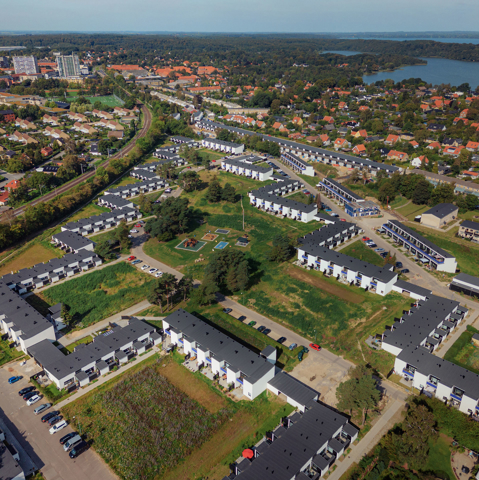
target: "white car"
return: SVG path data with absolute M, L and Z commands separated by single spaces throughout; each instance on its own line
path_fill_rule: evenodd
M 171 188 L 167 188 L 165 191 L 165 193 L 171 193 L 172 191 L 172 189 Z
M 143 270 L 151 269 L 150 268 L 150 266 L 146 265 L 144 265 L 140 268 Z
M 138 233 L 138 230 L 134 229 L 130 230 L 130 233 Z
M 41 398 L 42 397 L 38 395 L 34 395 L 34 396 L 27 400 L 27 406 L 33 405 L 34 403 L 38 402 Z
M 155 274 L 153 273 L 157 272 L 158 269 L 154 268 L 151 268 L 149 271 L 150 274 Z
M 52 434 L 54 434 L 66 427 L 68 425 L 66 420 L 61 420 L 61 421 L 57 423 L 49 429 L 49 433 Z
M 163 272 L 159 271 L 160 272 L 156 272 L 154 276 L 157 278 L 160 278 L 163 274 Z

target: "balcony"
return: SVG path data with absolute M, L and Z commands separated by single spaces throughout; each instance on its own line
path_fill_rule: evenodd
M 415 371 L 411 371 L 405 368 L 402 369 L 404 370 L 402 370 L 404 374 L 408 375 L 409 377 L 414 378 Z

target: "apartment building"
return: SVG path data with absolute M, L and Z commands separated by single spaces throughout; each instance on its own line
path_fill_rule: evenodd
M 332 249 L 362 233 L 364 231 L 354 223 L 337 221 L 329 224 L 317 230 L 302 237 L 298 241 L 302 244 L 312 244 Z
M 257 354 L 186 311 L 180 309 L 163 319 L 163 329 L 172 344 L 183 347 L 184 353 L 197 357 L 197 363 L 211 369 L 213 374 L 226 375 L 228 383 L 233 384 L 237 388 L 241 388 L 244 395 L 249 399 L 253 400 L 267 388 L 267 384 L 275 375 L 275 366 L 263 357 Z
M 457 262 L 454 256 L 434 244 L 415 231 L 396 220 L 388 220 L 388 224 L 383 224 L 383 228 L 388 236 L 394 240 L 399 245 L 403 247 L 418 258 L 421 263 L 430 265 L 433 269 L 451 273 L 455 273 L 457 268 Z
M 188 137 L 180 136 L 171 136 L 169 140 L 178 145 L 182 145 L 185 144 L 189 146 L 189 147 L 193 147 L 195 148 L 199 146 L 199 143 L 193 139 Z
M 466 220 L 461 223 L 457 235 L 463 238 L 469 239 L 475 242 L 479 242 L 479 223 L 468 220 Z
M 98 201 L 99 204 L 108 208 L 112 210 L 134 209 L 136 205 L 132 202 L 124 199 L 117 195 L 107 195 L 107 194 L 100 197 Z
M 315 176 L 315 172 L 313 166 L 304 160 L 295 155 L 292 153 L 283 152 L 280 157 L 280 161 L 284 163 L 290 168 L 297 173 L 310 176 Z
M 139 167 L 134 167 L 134 169 L 130 172 L 130 176 L 141 180 L 144 182 L 149 181 L 161 180 L 159 176 L 156 173 L 156 168 L 155 170 L 151 169 L 146 169 Z
M 19 74 L 24 73 L 29 75 L 31 74 L 35 74 L 39 73 L 38 63 L 36 57 L 32 56 L 13 56 L 13 62 L 15 70 L 15 74 Z
M 146 180 L 141 182 L 133 183 L 122 186 L 116 187 L 105 191 L 105 195 L 117 195 L 122 198 L 126 198 L 136 196 L 142 193 L 154 192 L 160 189 L 168 187 L 169 183 L 165 180 L 154 176 L 151 180 Z
M 52 235 L 52 241 L 55 245 L 63 250 L 67 251 L 68 253 L 72 252 L 77 253 L 82 250 L 93 251 L 96 244 L 91 240 L 71 231 L 65 230 Z
M 269 478 L 289 480 L 317 479 L 325 475 L 340 457 L 357 438 L 359 431 L 356 427 L 350 424 L 347 417 L 330 408 L 314 401 L 310 401 L 304 413 L 296 412 L 283 419 L 282 423 L 259 442 L 252 449 L 252 458 L 239 458 L 234 465 L 234 475 L 243 480 L 261 480 Z M 229 480 L 230 476 L 222 479 Z
M 72 53 L 72 55 L 60 55 L 56 57 L 58 71 L 59 73 L 59 77 L 62 78 L 77 77 L 81 76 L 80 65 L 78 56 Z
M 83 387 L 100 376 L 109 372 L 114 366 L 123 364 L 157 344 L 161 341 L 161 335 L 157 333 L 155 327 L 137 319 L 131 319 L 128 325 L 122 328 L 117 326 L 105 333 L 94 337 L 93 342 L 87 345 L 83 344 L 78 345 L 72 353 L 65 355 L 47 339 L 29 347 L 28 352 L 43 369 L 48 378 L 60 389 L 75 387 Z
M 210 137 L 207 137 L 202 140 L 202 146 L 210 149 L 232 154 L 240 154 L 244 152 L 244 144 L 240 144 L 232 142 L 225 141 Z
M 239 175 L 245 176 L 254 179 L 264 181 L 270 178 L 273 173 L 273 168 L 269 167 L 257 166 L 247 162 L 235 159 L 225 158 L 221 160 L 221 168 L 226 171 Z

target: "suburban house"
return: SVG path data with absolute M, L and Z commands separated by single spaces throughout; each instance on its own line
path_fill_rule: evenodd
M 58 126 L 59 124 L 58 118 L 57 117 L 46 114 L 45 114 L 42 119 L 43 123 L 47 123 L 51 125 Z
M 111 120 L 115 117 L 109 113 L 104 111 L 100 111 L 95 109 L 94 111 L 93 109 L 92 115 L 107 120 Z
M 25 144 L 37 144 L 38 142 L 37 140 L 30 136 L 26 134 L 16 131 L 14 133 L 10 135 L 9 140 L 14 141 L 16 141 Z
M 295 155 L 291 153 L 283 152 L 280 157 L 280 160 L 284 163 L 295 172 L 310 176 L 315 176 L 315 172 L 313 166 L 304 160 Z
M 273 168 L 268 166 L 268 167 L 257 166 L 246 162 L 233 159 L 229 159 L 225 158 L 221 160 L 221 168 L 226 171 L 239 175 L 241 175 L 258 180 L 264 181 L 270 178 L 273 173 Z
M 36 127 L 37 126 L 33 123 L 23 119 L 17 118 L 16 118 L 15 122 L 15 126 L 16 126 L 23 129 L 35 129 Z
M 479 242 L 479 223 L 468 220 L 464 220 L 461 224 L 457 233 L 460 237 L 472 240 L 472 241 Z
M 91 126 L 87 124 L 84 124 L 77 122 L 73 125 L 72 130 L 80 132 L 88 135 L 92 135 L 98 132 L 97 131 L 97 130 Z
M 387 153 L 387 158 L 390 160 L 406 161 L 409 159 L 409 155 L 407 153 L 394 150 L 390 150 L 388 154 Z
M 210 137 L 207 137 L 202 140 L 202 146 L 214 150 L 216 150 L 228 153 L 239 154 L 244 153 L 244 144 L 241 144 L 230 142 L 225 141 Z
M 458 207 L 452 204 L 448 203 L 441 203 L 424 212 L 421 216 L 421 219 L 420 223 L 426 226 L 430 227 L 439 228 L 456 219 L 458 215 Z
M 386 234 L 398 244 L 403 247 L 416 257 L 424 264 L 429 264 L 433 269 L 451 273 L 455 273 L 457 268 L 457 263 L 455 257 L 428 240 L 413 230 L 396 220 L 388 220 L 388 224 L 383 224 Z
M 397 135 L 389 134 L 385 141 L 383 142 L 387 145 L 391 146 L 396 144 L 400 139 L 401 138 Z
M 357 155 L 366 155 L 367 153 L 366 147 L 362 144 L 357 144 L 352 150 L 353 153 Z
M 103 334 L 95 336 L 92 342 L 87 345 L 83 344 L 76 346 L 74 351 L 68 355 L 64 355 L 49 339 L 44 340 L 35 344 L 28 348 L 28 352 L 43 369 L 48 378 L 60 389 L 68 388 L 74 386 L 83 387 L 100 376 L 106 374 L 116 365 L 125 363 L 157 344 L 161 342 L 161 336 L 156 332 L 156 328 L 138 319 L 130 319 L 129 324 L 122 328 L 118 326 Z
M 420 168 L 424 162 L 425 165 L 429 164 L 429 160 L 425 155 L 414 158 L 411 162 L 411 165 L 415 167 L 416 168 Z

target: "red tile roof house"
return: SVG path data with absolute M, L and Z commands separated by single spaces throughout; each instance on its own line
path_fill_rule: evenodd
M 464 125 L 468 125 L 469 121 L 467 118 L 459 117 L 455 117 L 453 121 L 453 125 L 457 125 L 459 122 L 463 122 Z
M 469 114 L 469 109 L 465 109 L 460 112 L 460 117 L 463 118 L 467 118 L 468 112 Z
M 41 149 L 41 154 L 46 157 L 54 153 L 52 148 L 48 146 Z
M 0 194 L 0 206 L 4 206 L 8 204 L 9 192 L 4 192 Z
M 14 190 L 20 186 L 20 181 L 18 180 L 12 180 L 6 184 L 4 188 L 5 188 L 5 190 L 9 192 L 13 190 Z
M 419 147 L 419 143 L 417 141 L 413 140 L 409 142 L 411 146 L 412 145 L 414 148 L 418 148 Z
M 323 135 L 320 135 L 320 140 L 321 140 L 323 145 L 326 146 L 330 144 L 331 143 L 330 140 L 329 136 L 325 134 L 321 134 Z
M 389 159 L 402 161 L 406 161 L 410 158 L 409 157 L 407 153 L 393 150 L 392 150 L 388 153 L 387 158 Z
M 326 123 L 333 124 L 334 122 L 334 118 L 330 116 L 325 116 L 324 118 L 323 116 L 323 121 L 328 122 Z
M 279 129 L 283 128 L 283 125 L 279 122 L 275 122 L 272 126 L 273 129 Z
M 462 174 L 464 176 L 470 177 L 474 177 L 474 178 L 478 177 L 479 173 L 478 172 L 470 171 L 463 171 Z
M 440 143 L 436 141 L 429 144 L 426 148 L 432 150 L 437 148 L 438 149 L 442 148 Z
M 468 151 L 475 152 L 479 147 L 479 142 L 477 142 L 469 141 L 466 146 L 466 148 Z
M 367 153 L 366 147 L 364 145 L 360 144 L 361 145 L 356 145 L 352 150 L 353 153 L 357 155 L 366 155 Z
M 346 139 L 340 138 L 338 138 L 334 143 L 334 148 L 337 150 L 341 148 L 349 148 L 350 146 L 350 141 L 349 143 Z
M 444 148 L 443 153 L 444 155 L 448 155 L 453 157 L 456 158 L 458 157 L 462 149 L 466 147 L 460 146 L 462 147 L 448 147 Z
M 384 143 L 388 145 L 392 145 L 396 144 L 399 140 L 400 137 L 397 135 L 389 134 Z

